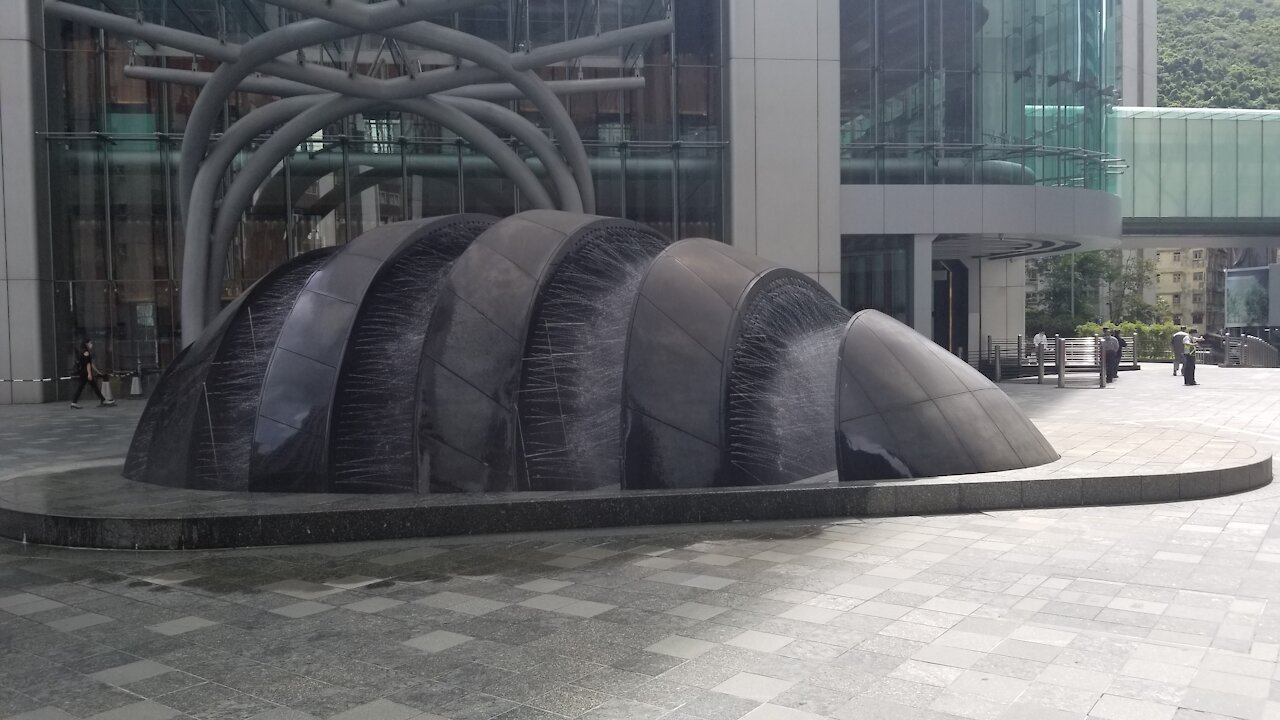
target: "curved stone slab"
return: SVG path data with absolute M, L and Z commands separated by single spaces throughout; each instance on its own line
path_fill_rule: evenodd
M 261 491 L 333 491 L 330 473 L 330 425 L 340 374 L 362 307 L 371 289 L 402 255 L 420 243 L 434 243 L 439 234 L 464 226 L 471 237 L 488 227 L 493 220 L 479 216 L 458 215 L 383 225 L 362 235 L 345 246 L 310 276 L 283 324 L 266 371 L 255 421 L 249 469 L 249 489 Z M 412 491 L 403 480 L 382 486 L 358 487 L 362 492 L 373 489 Z M 368 432 L 350 440 L 376 444 L 379 439 Z M 418 354 L 404 361 L 416 367 Z M 451 245 L 459 254 L 466 242 Z M 418 292 L 427 293 L 432 289 L 423 286 Z M 402 420 L 412 422 L 411 413 Z
M 711 240 L 691 239 L 674 243 L 653 262 L 640 290 L 629 335 L 624 368 L 623 455 L 623 488 L 631 489 L 690 488 L 756 483 L 735 475 L 728 456 L 728 421 L 727 402 L 732 361 L 744 318 L 761 290 L 782 279 L 818 287 L 804 275 Z
M 857 313 L 849 322 L 840 351 L 837 409 L 838 472 L 842 481 L 898 479 L 990 472 L 1035 466 L 1058 460 L 1057 454 L 1034 425 L 999 388 L 967 364 L 907 326 L 880 312 L 868 310 Z
M 426 341 L 420 380 L 419 450 L 422 476 L 430 475 L 430 492 L 492 492 L 517 490 L 516 455 L 516 402 L 530 326 L 542 295 L 564 257 L 592 236 L 591 229 L 629 223 L 603 217 L 537 209 L 504 219 L 482 234 L 454 264 L 442 286 Z
M 272 270 L 224 308 L 197 342 L 183 349 L 161 376 L 149 399 L 131 443 L 124 471 L 125 477 L 153 484 L 201 489 L 246 489 L 242 486 L 220 487 L 208 484 L 210 471 L 199 463 L 202 449 L 196 438 L 208 438 L 213 406 L 218 403 L 217 388 L 212 398 L 207 391 L 207 381 L 220 360 L 239 354 L 242 350 L 231 345 L 238 332 L 262 321 L 280 292 L 296 295 L 303 279 L 335 252 L 336 248 L 322 248 L 299 256 Z

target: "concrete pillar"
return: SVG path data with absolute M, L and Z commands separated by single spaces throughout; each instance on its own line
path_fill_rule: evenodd
M 728 108 L 730 143 L 731 240 L 734 246 L 810 275 L 838 296 L 840 275 L 839 72 L 839 0 L 731 0 L 728 4 Z
M 45 131 L 44 24 L 39 0 L 11 0 L 0 28 L 0 140 L 0 206 L 3 210 L 3 220 L 0 224 L 0 379 L 36 379 L 52 376 L 55 340 L 46 224 L 38 221 L 43 211 L 41 193 L 46 184 L 45 147 L 37 133 Z M 53 383 L 5 383 L 0 383 L 0 404 L 43 402 L 53 396 Z
M 912 298 L 911 325 L 918 332 L 929 338 L 933 339 L 933 292 L 932 255 L 933 243 L 936 236 L 932 234 L 915 235 L 912 256 Z

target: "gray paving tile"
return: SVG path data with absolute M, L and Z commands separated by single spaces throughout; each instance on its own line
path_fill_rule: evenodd
M 72 632 L 104 623 L 112 622 L 112 618 L 95 613 L 85 613 L 45 623 L 53 629 L 65 632 Z
M 439 653 L 467 642 L 474 639 L 470 637 L 446 631 L 434 631 L 403 642 L 403 644 L 418 650 L 430 653 Z
M 70 714 L 56 707 L 46 707 L 10 716 L 5 720 L 78 720 L 76 716 Z
M 364 704 L 330 717 L 329 720 L 407 720 L 423 715 L 422 710 L 399 704 L 383 698 Z
M 756 674 L 744 672 L 737 674 L 712 688 L 712 691 L 760 702 L 766 702 L 791 689 L 796 683 Z
M 75 719 L 125 709 L 142 697 L 200 718 L 325 719 L 387 702 L 447 717 L 526 720 L 569 717 L 688 720 L 867 718 L 1043 720 L 1164 717 L 1266 717 L 1280 708 L 1271 691 L 1280 658 L 1279 486 L 1219 499 L 1136 506 L 994 512 L 970 515 L 570 533 L 560 536 L 378 543 L 153 555 L 90 553 L 0 543 L 0 717 L 52 708 Z M 1211 374 L 1195 418 L 1164 423 L 1158 386 L 1130 376 L 1107 394 L 1108 412 L 1125 425 L 1099 426 L 1095 395 L 1005 385 L 1077 462 L 1105 465 L 1104 443 L 1175 465 L 1214 450 L 1191 434 L 1248 429 L 1248 439 L 1269 452 L 1280 449 L 1280 394 L 1246 372 Z M 90 677 L 151 661 L 166 671 L 127 683 L 127 694 Z M 726 683 L 751 698 L 714 691 Z M 286 617 L 294 608 L 326 611 Z M 768 702 L 755 699 L 785 684 Z
M 183 715 L 179 711 L 153 701 L 146 701 L 133 704 L 113 710 L 91 716 L 88 720 L 167 720 Z
M 89 677 L 104 683 L 116 685 L 125 685 L 144 680 L 172 671 L 171 667 L 149 660 L 140 660 L 135 662 L 103 670 L 90 674 Z
M 308 600 L 275 608 L 269 611 L 275 614 L 294 619 L 307 617 L 328 611 L 334 609 L 334 606 L 323 603 Z

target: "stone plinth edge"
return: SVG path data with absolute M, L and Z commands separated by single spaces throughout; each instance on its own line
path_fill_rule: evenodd
M 83 506 L 61 510 L 41 488 L 71 481 L 76 473 L 22 477 L 0 484 L 0 537 L 39 544 L 110 549 L 175 550 L 379 540 L 654 525 L 942 514 L 999 510 L 1114 505 L 1203 499 L 1256 489 L 1272 482 L 1272 456 L 1259 454 L 1247 461 L 1216 468 L 1131 476 L 1030 476 L 1034 469 L 1002 473 L 888 482 L 837 483 L 833 473 L 791 486 L 688 491 L 679 490 L 611 491 L 596 493 L 520 493 L 465 496 L 348 496 L 317 503 L 316 495 L 270 496 L 269 502 L 200 503 L 199 491 L 171 491 L 192 494 L 187 507 L 198 508 L 183 516 L 157 505 L 137 512 L 120 510 L 128 504 L 116 493 L 113 506 L 98 513 Z M 154 492 L 153 486 L 140 485 L 139 492 Z M 133 483 L 120 479 L 125 494 Z

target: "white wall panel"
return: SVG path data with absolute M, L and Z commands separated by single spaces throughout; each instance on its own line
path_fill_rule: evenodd
M 840 183 L 840 73 L 838 61 L 824 61 L 818 61 L 816 153 L 818 162 L 818 234 L 816 239 L 818 244 L 818 269 L 822 272 L 840 271 L 840 259 L 841 192 Z M 832 4 L 831 0 L 819 0 L 824 6 Z
M 813 61 L 757 60 L 756 136 L 757 188 L 756 213 L 758 255 L 803 272 L 816 272 L 818 268 L 818 161 L 816 109 L 818 104 L 816 67 Z
M 940 232 L 936 226 L 934 212 L 934 186 L 895 185 L 885 187 L 885 232 L 891 234 L 923 234 Z
M 731 144 L 730 149 L 731 240 L 733 245 L 753 254 L 757 252 L 757 232 L 755 214 L 757 185 L 756 136 L 756 84 L 755 59 L 740 58 L 729 61 L 730 94 L 728 102 Z
M 841 201 L 840 230 L 841 234 L 881 234 L 885 232 L 885 187 L 872 185 L 845 185 L 840 187 Z
M 818 56 L 818 0 L 755 0 L 755 57 L 762 59 L 816 60 Z
M 756 30 L 755 7 L 756 0 L 729 0 L 727 12 L 728 23 L 727 32 L 727 38 L 729 42 L 728 54 L 729 58 L 756 58 L 755 36 Z
M 1036 188 L 1031 186 L 989 186 L 983 186 L 984 232 L 996 234 L 1029 233 L 1036 233 Z
M 983 229 L 983 199 L 981 186 L 947 185 L 935 187 L 934 202 L 935 227 L 941 232 L 950 233 L 981 233 Z

